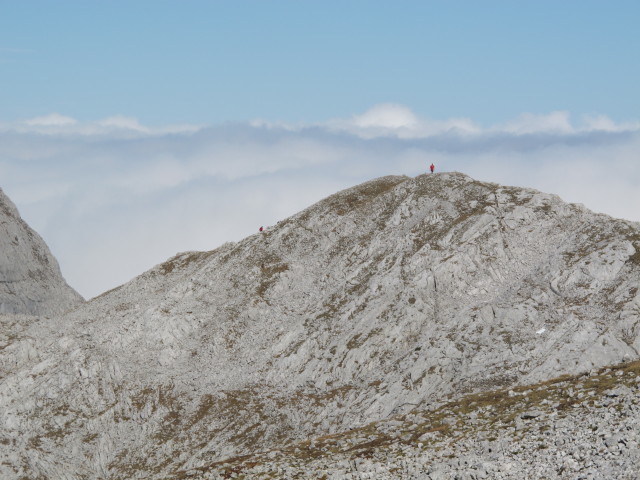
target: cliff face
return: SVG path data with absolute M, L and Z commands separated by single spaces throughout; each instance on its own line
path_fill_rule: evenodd
M 59 314 L 80 304 L 83 300 L 72 288 L 68 286 L 62 276 L 57 262 L 40 236 L 29 227 L 21 218 L 15 206 L 7 196 L 0 189 L 0 314 L 11 314 L 50 315 Z
M 434 407 L 462 394 L 537 381 L 637 358 L 640 347 L 640 225 L 597 214 L 533 190 L 482 183 L 458 173 L 445 173 L 415 177 L 386 177 L 340 192 L 258 234 L 210 252 L 185 252 L 66 315 L 36 324 L 17 320 L 2 365 L 6 376 L 0 388 L 0 407 L 5 412 L 0 449 L 9 444 L 4 475 L 38 474 L 51 477 L 64 472 L 70 478 L 136 478 L 192 468 L 232 455 L 263 449 L 311 436 L 348 429 L 417 408 Z

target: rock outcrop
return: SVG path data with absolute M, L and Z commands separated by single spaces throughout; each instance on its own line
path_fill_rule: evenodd
M 84 302 L 79 294 L 69 287 L 62 276 L 57 262 L 40 236 L 22 220 L 15 206 L 7 196 L 0 189 L 0 314 L 54 315 L 62 313 Z
M 65 315 L 43 322 L 13 321 L 13 337 L 0 360 L 5 377 L 0 385 L 0 477 L 130 478 L 162 478 L 172 472 L 193 469 L 235 455 L 286 445 L 306 438 L 343 431 L 419 408 L 435 408 L 464 394 L 521 385 L 638 358 L 640 346 L 640 225 L 598 214 L 538 191 L 479 182 L 457 172 L 415 177 L 386 177 L 340 192 L 260 233 L 210 252 L 182 253 L 126 284 Z

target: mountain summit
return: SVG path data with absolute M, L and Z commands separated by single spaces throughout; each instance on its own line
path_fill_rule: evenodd
M 29 346 L 15 339 L 5 364 L 6 377 L 0 389 L 4 441 L 10 443 L 12 455 L 4 454 L 3 474 L 33 474 L 51 478 L 64 471 L 69 478 L 162 478 L 170 472 L 197 467 L 228 457 L 359 426 L 416 408 L 437 405 L 464 394 L 544 380 L 563 374 L 573 374 L 640 356 L 640 226 L 636 223 L 613 219 L 538 191 L 480 182 L 457 172 L 415 177 L 383 177 L 338 193 L 259 233 L 209 252 L 183 252 L 128 283 L 63 316 L 23 331 Z

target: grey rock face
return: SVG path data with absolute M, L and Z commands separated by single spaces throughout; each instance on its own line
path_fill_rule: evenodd
M 0 314 L 54 315 L 62 313 L 80 304 L 83 300 L 72 288 L 68 286 L 62 276 L 57 262 L 40 236 L 29 227 L 21 218 L 15 206 L 7 196 L 0 189 Z
M 410 414 L 397 416 L 337 435 L 318 438 L 313 441 L 224 461 L 193 470 L 179 471 L 165 478 L 225 479 L 236 475 L 240 478 L 269 479 L 277 471 L 280 478 L 409 479 L 562 479 L 637 479 L 640 468 L 640 392 L 638 388 L 640 361 L 617 366 L 616 375 L 607 372 L 589 376 L 565 377 L 520 388 L 518 396 L 502 390 L 467 396 L 432 410 L 415 409 Z M 604 391 L 612 384 L 621 386 L 613 402 L 604 407 L 601 401 L 608 393 Z M 525 416 L 532 405 L 545 415 Z M 569 389 L 576 395 L 568 396 Z
M 210 252 L 181 253 L 123 286 L 48 322 L 13 320 L 14 333 L 1 359 L 5 375 L 0 387 L 0 453 L 7 471 L 19 475 L 76 478 L 136 478 L 198 467 L 231 456 L 352 428 L 428 405 L 435 406 L 464 393 L 528 383 L 637 358 L 640 345 L 640 225 L 599 215 L 550 195 L 531 190 L 478 182 L 459 173 L 415 177 L 386 177 L 340 192 L 258 234 Z

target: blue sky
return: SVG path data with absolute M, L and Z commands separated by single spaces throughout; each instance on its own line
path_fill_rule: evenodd
M 418 175 L 433 161 L 438 171 L 459 170 L 481 180 L 536 188 L 614 216 L 640 221 L 640 34 L 640 1 L 316 1 L 14 1 L 0 0 L 0 187 L 14 200 L 24 219 L 46 239 L 69 283 L 87 298 L 126 281 L 182 250 L 207 250 L 256 232 L 260 225 L 269 226 L 336 191 L 384 174 Z
M 347 116 L 383 102 L 406 104 L 419 114 L 437 118 L 464 116 L 486 124 L 504 121 L 523 112 L 542 113 L 565 109 L 575 115 L 603 113 L 618 121 L 636 119 L 640 103 L 637 87 L 640 83 L 640 34 L 640 4 L 636 1 L 388 1 L 161 1 L 5 1 L 0 1 L 1 120 L 10 121 L 56 112 L 87 121 L 118 114 L 136 117 L 145 124 L 212 123 L 266 118 L 272 120 L 313 122 Z

